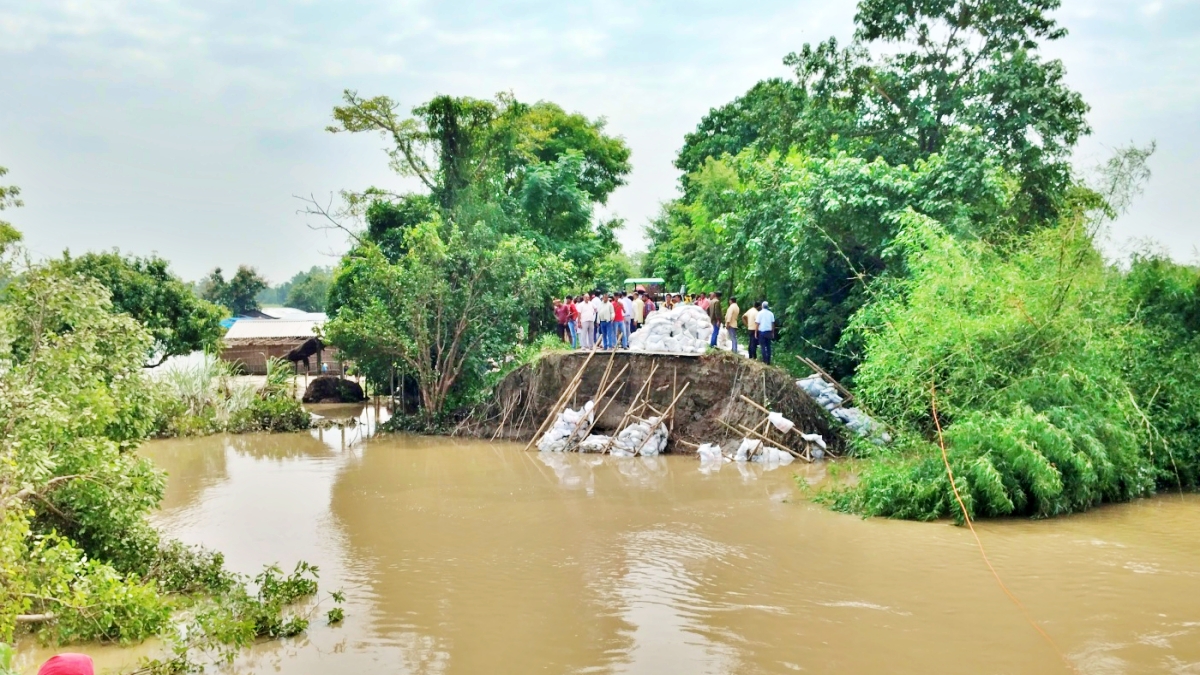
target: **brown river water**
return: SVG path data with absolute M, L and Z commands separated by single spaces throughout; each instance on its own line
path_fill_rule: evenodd
M 223 550 L 232 568 L 250 574 L 271 561 L 289 567 L 302 558 L 320 566 L 322 589 L 346 591 L 346 621 L 331 628 L 318 616 L 305 637 L 256 646 L 231 669 L 237 672 L 301 673 L 1070 673 L 1059 651 L 1079 673 L 1200 673 L 1200 497 L 1171 495 L 1055 520 L 987 522 L 978 528 L 997 571 L 1059 647 L 1057 652 L 998 588 L 967 529 L 950 525 L 861 519 L 814 506 L 796 486 L 796 475 L 811 483 L 824 479 L 823 466 L 762 467 L 729 465 L 710 473 L 689 457 L 626 458 L 528 453 L 515 444 L 404 436 L 368 437 L 369 425 L 345 431 L 158 441 L 143 450 L 171 475 L 158 524 L 175 537 Z M 104 671 L 132 665 L 155 645 L 86 648 Z M 50 651 L 26 649 L 20 659 L 27 673 Z

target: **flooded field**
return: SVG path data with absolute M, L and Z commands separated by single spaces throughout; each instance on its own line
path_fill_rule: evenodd
M 321 566 L 322 589 L 347 592 L 346 622 L 330 628 L 319 617 L 303 639 L 262 644 L 236 665 L 237 672 L 306 673 L 1070 673 L 1060 658 L 995 586 L 967 530 L 949 525 L 863 520 L 813 506 L 796 487 L 795 475 L 817 481 L 822 468 L 794 465 L 771 471 L 732 465 L 706 474 L 693 458 L 673 457 L 627 459 L 526 453 L 517 445 L 416 437 L 366 438 L 365 427 L 291 435 L 257 435 L 154 442 L 144 451 L 171 474 L 159 522 L 172 535 L 224 551 L 232 568 L 251 574 L 269 561 L 289 567 L 300 558 Z M 1008 521 L 981 525 L 982 536 L 999 573 L 1082 673 L 1200 673 L 1200 498 L 1169 496 L 1048 522 Z M 130 665 L 150 647 L 90 649 L 103 669 Z M 21 660 L 31 673 L 43 651 L 26 651 Z

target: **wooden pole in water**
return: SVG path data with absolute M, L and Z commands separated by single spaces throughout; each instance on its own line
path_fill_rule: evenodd
M 624 415 L 616 430 L 600 453 L 601 454 L 607 453 L 615 442 L 617 437 L 627 424 L 628 420 L 636 413 L 634 412 L 642 398 L 643 394 L 649 389 L 658 366 L 657 360 L 652 366 L 652 368 L 646 380 L 638 391 Z
M 559 409 L 564 402 L 570 398 L 582 377 L 583 373 L 596 351 L 594 348 L 589 353 L 584 362 L 554 405 L 549 414 L 544 420 L 537 431 L 523 450 L 528 451 L 545 430 L 547 426 L 558 412 Z
M 662 425 L 666 421 L 668 416 L 672 415 L 677 402 L 687 390 L 691 383 L 685 383 L 683 388 L 674 398 L 671 403 L 664 412 L 663 416 L 659 418 L 658 422 L 652 425 L 646 437 L 634 452 L 634 456 L 640 454 L 643 447 L 653 435 L 658 426 Z
M 593 410 L 598 410 L 601 401 L 605 399 L 609 391 L 629 368 L 628 362 L 618 373 L 594 402 Z M 577 423 L 571 434 L 568 437 L 568 452 L 572 446 L 579 444 L 574 440 L 584 422 L 588 419 L 588 415 L 583 415 Z M 591 416 L 592 420 L 588 427 L 584 433 L 584 437 L 588 434 L 611 404 L 612 400 L 610 397 L 605 406 L 596 414 Z

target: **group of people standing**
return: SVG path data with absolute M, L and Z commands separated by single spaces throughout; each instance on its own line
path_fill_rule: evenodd
M 592 349 L 598 346 L 604 349 L 628 348 L 630 335 L 643 324 L 646 316 L 657 309 L 656 303 L 646 291 L 606 293 L 593 291 L 579 296 L 568 296 L 561 300 L 555 299 L 553 308 L 557 324 L 557 335 L 574 348 Z
M 731 297 L 728 306 L 723 306 L 720 292 L 695 295 L 666 294 L 658 301 L 646 291 L 606 293 L 596 290 L 577 296 L 567 296 L 561 300 L 555 299 L 553 309 L 557 325 L 556 334 L 575 349 L 608 349 L 629 348 L 629 337 L 642 326 L 651 313 L 660 309 L 669 310 L 681 304 L 694 304 L 707 312 L 713 326 L 710 346 L 716 348 L 722 327 L 726 330 L 734 352 L 738 351 L 739 318 L 743 321 L 749 334 L 748 356 L 753 359 L 760 357 L 765 364 L 771 364 L 773 341 L 777 334 L 776 320 L 766 301 L 755 302 L 743 315 L 735 297 Z

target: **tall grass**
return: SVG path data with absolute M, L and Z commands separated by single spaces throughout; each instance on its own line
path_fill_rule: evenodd
M 159 435 L 195 435 L 225 431 L 234 432 L 258 430 L 286 431 L 308 427 L 308 415 L 291 394 L 290 367 L 278 358 L 268 362 L 266 381 L 261 386 L 250 380 L 239 378 L 235 365 L 207 353 L 180 363 L 173 364 L 158 377 L 160 404 Z

